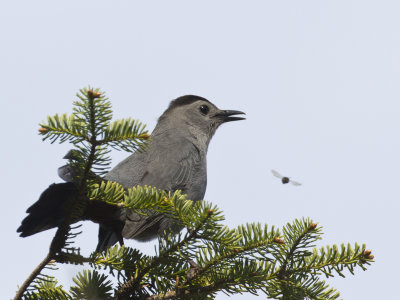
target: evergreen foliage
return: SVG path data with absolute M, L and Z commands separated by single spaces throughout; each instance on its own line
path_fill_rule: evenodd
M 355 245 L 328 246 L 317 249 L 314 244 L 322 237 L 322 227 L 307 218 L 293 221 L 284 226 L 282 230 L 257 223 L 246 224 L 232 229 L 222 225 L 224 217 L 219 208 L 205 201 L 191 202 L 180 191 L 170 192 L 159 190 L 155 187 L 139 186 L 126 190 L 118 183 L 102 180 L 101 176 L 106 172 L 110 162 L 108 155 L 110 147 L 120 150 L 131 151 L 144 149 L 150 137 L 141 123 L 132 119 L 124 119 L 112 122 L 111 104 L 101 91 L 89 88 L 79 91 L 78 101 L 74 102 L 73 114 L 69 116 L 65 114 L 49 117 L 39 130 L 44 140 L 63 143 L 67 141 L 75 145 L 74 158 L 68 161 L 73 168 L 80 195 L 69 205 L 67 219 L 58 229 L 47 255 L 19 290 L 15 299 L 214 299 L 217 293 L 222 291 L 226 294 L 248 293 L 255 294 L 263 293 L 270 299 L 338 299 L 339 293 L 324 281 L 322 277 L 345 276 L 346 270 L 353 275 L 356 268 L 365 270 L 374 257 L 364 245 Z M 132 248 L 116 245 L 101 253 L 94 252 L 88 257 L 81 256 L 79 248 L 73 247 L 73 238 L 80 233 L 74 231 L 79 227 L 71 228 L 71 224 L 82 215 L 86 203 L 83 199 L 100 201 L 134 210 L 144 215 L 155 210 L 175 219 L 185 229 L 175 236 L 168 233 L 158 239 L 158 247 L 153 256 L 147 256 Z M 42 274 L 45 268 L 52 268 L 61 263 L 86 265 L 89 269 L 73 278 L 74 284 L 67 292 L 54 277 Z

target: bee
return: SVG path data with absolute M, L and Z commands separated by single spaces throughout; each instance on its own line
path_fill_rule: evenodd
M 283 184 L 286 184 L 290 182 L 290 183 L 295 186 L 299 186 L 302 184 L 300 183 L 292 180 L 291 181 L 289 177 L 283 176 L 278 172 L 274 170 L 271 170 L 272 174 L 277 177 L 280 178 Z

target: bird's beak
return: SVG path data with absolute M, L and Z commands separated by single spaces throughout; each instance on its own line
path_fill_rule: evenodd
M 231 110 L 221 110 L 214 116 L 219 119 L 220 119 L 223 123 L 232 121 L 245 120 L 245 118 L 241 117 L 237 117 L 233 115 L 237 115 L 241 114 L 244 115 L 245 113 L 241 111 Z

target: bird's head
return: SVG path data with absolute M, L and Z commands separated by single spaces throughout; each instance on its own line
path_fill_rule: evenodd
M 243 120 L 246 118 L 236 116 L 245 114 L 244 112 L 233 110 L 221 110 L 208 100 L 199 96 L 191 95 L 186 95 L 173 100 L 170 104 L 167 110 L 163 113 L 159 119 L 159 123 L 164 123 L 175 128 L 188 129 L 195 135 L 203 136 L 209 141 L 214 134 L 216 130 L 221 124 L 232 121 Z

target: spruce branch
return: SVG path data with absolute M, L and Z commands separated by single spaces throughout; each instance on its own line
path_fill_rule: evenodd
M 69 141 L 73 143 L 78 143 L 88 139 L 81 131 L 81 127 L 77 125 L 77 121 L 73 115 L 68 116 L 67 114 L 57 115 L 47 118 L 47 123 L 41 123 L 40 126 L 39 133 L 44 136 L 43 141 L 48 139 L 53 143 L 59 140 L 60 143 L 64 143 L 65 141 Z
M 40 124 L 39 134 L 43 135 L 43 140 L 49 139 L 53 143 L 58 140 L 61 143 L 69 141 L 76 145 L 75 158 L 70 160 L 70 164 L 75 176 L 78 195 L 68 203 L 65 208 L 65 217 L 63 221 L 59 226 L 49 248 L 49 252 L 43 260 L 30 275 L 19 289 L 14 299 L 21 299 L 25 291 L 48 264 L 57 257 L 60 251 L 71 243 L 66 241 L 73 236 L 70 235 L 70 224 L 81 218 L 87 205 L 86 195 L 93 180 L 92 169 L 99 171 L 103 174 L 108 165 L 110 160 L 106 157 L 109 151 L 103 147 L 107 145 L 108 141 L 99 141 L 98 138 L 109 127 L 112 116 L 111 105 L 107 98 L 98 89 L 94 90 L 90 88 L 80 90 L 77 96 L 80 100 L 74 102 L 73 114 L 69 117 L 65 114 L 47 118 L 47 123 Z M 120 122 L 125 129 L 124 132 L 127 136 L 134 136 L 133 134 L 129 135 L 132 130 L 136 136 L 135 141 L 144 145 L 144 141 L 148 139 L 147 133 L 144 129 L 144 126 L 135 122 L 130 121 L 128 122 Z M 119 146 L 128 148 L 132 149 L 136 147 L 134 142 L 131 141 L 125 136 Z M 65 254 L 62 258 L 66 260 Z
M 149 262 L 151 258 L 140 253 L 137 249 L 133 249 L 129 247 L 115 245 L 109 248 L 105 251 L 101 253 L 95 252 L 91 254 L 90 258 L 90 265 L 95 268 L 101 268 L 109 270 L 110 274 L 114 275 L 114 271 L 116 271 L 118 280 L 121 277 L 125 279 L 130 278 L 138 270 L 137 266 L 140 264 L 145 264 Z
M 22 299 L 23 296 L 25 292 L 31 284 L 35 279 L 49 263 L 52 259 L 49 252 L 47 255 L 42 261 L 32 272 L 24 282 L 18 290 L 14 298 L 14 300 Z
M 305 249 L 312 246 L 313 241 L 320 238 L 315 233 L 321 234 L 315 223 L 308 224 L 308 220 L 295 221 L 284 228 L 284 232 L 291 236 L 283 236 L 285 240 L 289 241 L 288 245 L 280 243 L 279 232 L 275 231 L 266 242 L 270 248 L 260 247 L 258 251 L 259 258 L 265 257 L 263 261 L 257 260 L 257 255 L 249 251 L 246 256 L 244 249 L 237 248 L 231 252 L 227 252 L 214 261 L 210 259 L 208 264 L 200 259 L 196 265 L 196 271 L 191 273 L 193 265 L 187 270 L 188 274 L 187 279 L 179 283 L 179 278 L 176 279 L 176 287 L 172 289 L 154 295 L 153 299 L 177 299 L 199 297 L 205 297 L 220 291 L 230 294 L 247 292 L 257 294 L 259 290 L 276 299 L 336 299 L 340 296 L 337 291 L 319 279 L 318 272 L 312 272 L 311 269 L 294 268 L 302 264 L 302 260 L 311 257 Z M 348 253 L 348 256 L 352 256 L 353 261 L 363 265 L 373 258 L 371 252 L 363 247 L 353 253 L 351 249 L 343 246 L 343 251 L 336 256 L 336 260 L 331 259 L 325 263 L 338 268 L 338 264 L 347 264 L 349 259 L 342 253 Z M 281 257 L 291 257 L 282 261 L 282 265 L 266 256 L 273 256 L 275 251 L 281 251 Z M 287 267 L 288 279 L 282 279 L 281 270 L 283 265 Z M 251 235 L 257 238 L 252 241 L 254 246 L 259 236 L 252 229 L 252 235 L 246 234 L 248 240 Z M 306 255 L 303 257 L 297 255 L 298 251 Z M 253 229 L 254 224 L 246 226 Z M 222 247 L 213 250 L 221 251 Z M 162 273 L 155 273 L 162 277 Z M 292 228 L 292 233 L 287 227 Z
M 195 229 L 191 230 L 181 242 L 174 244 L 170 247 L 161 252 L 160 249 L 160 255 L 154 258 L 145 266 L 133 277 L 120 287 L 116 294 L 115 300 L 120 300 L 125 299 L 139 286 L 141 281 L 142 281 L 144 276 L 153 268 L 162 262 L 169 255 L 195 238 L 198 232 L 206 222 L 208 218 L 210 218 L 213 212 L 208 210 L 205 216 L 199 223 Z
M 66 208 L 66 216 L 63 222 L 58 228 L 54 237 L 50 245 L 49 253 L 48 253 L 43 261 L 36 267 L 34 272 L 30 275 L 23 286 L 18 290 L 15 300 L 20 299 L 26 289 L 35 278 L 41 273 L 43 269 L 49 262 L 55 258 L 56 254 L 60 252 L 62 248 L 66 245 L 66 241 L 70 230 L 70 226 L 73 213 L 75 214 L 84 209 L 84 205 L 77 206 L 76 203 L 84 203 L 83 198 L 86 192 L 86 180 L 94 160 L 96 148 L 96 137 L 95 135 L 96 129 L 94 125 L 95 121 L 94 110 L 95 110 L 93 93 L 88 90 L 84 91 L 81 91 L 82 95 L 86 93 L 86 98 L 78 95 L 84 103 L 87 103 L 87 111 L 79 110 L 77 114 L 89 115 L 89 122 L 88 126 L 92 135 L 89 140 L 91 144 L 90 150 L 83 173 L 78 185 L 79 196 Z M 85 119 L 78 119 L 77 125 L 78 124 L 79 132 L 83 132 L 87 131 L 79 122 L 83 122 Z M 81 102 L 75 102 L 76 106 L 85 107 Z M 51 130 L 45 133 L 50 135 Z M 62 137 L 61 142 L 65 141 Z M 57 131 L 53 131 L 53 133 L 57 133 Z M 51 141 L 54 142 L 56 138 Z M 53 135 L 57 137 L 57 134 Z
M 102 138 L 98 143 L 104 144 L 108 144 L 113 148 L 117 150 L 122 150 L 132 152 L 138 149 L 142 149 L 148 144 L 143 142 L 149 140 L 150 136 L 144 131 L 145 127 L 141 122 L 129 118 L 127 119 L 117 120 L 111 123 L 102 133 Z
M 371 250 L 366 250 L 365 243 L 360 247 L 356 242 L 354 248 L 349 243 L 346 247 L 343 243 L 341 246 L 341 252 L 336 245 L 323 247 L 319 248 L 319 255 L 317 249 L 313 248 L 313 254 L 305 259 L 305 268 L 307 271 L 316 273 L 320 271 L 327 277 L 333 277 L 332 271 L 335 271 L 340 277 L 345 277 L 342 271 L 346 268 L 350 273 L 354 275 L 354 268 L 358 265 L 361 269 L 366 270 L 366 265 L 370 265 L 374 257 L 371 253 Z
M 287 269 L 292 267 L 292 265 L 295 260 L 294 258 L 302 257 L 308 255 L 307 250 L 301 250 L 307 248 L 307 246 L 313 243 L 320 238 L 317 234 L 321 230 L 309 220 L 305 220 L 301 220 L 303 221 L 295 220 L 293 224 L 287 224 L 284 228 L 284 234 L 287 239 L 288 244 L 284 249 L 284 258 L 282 262 L 280 256 L 278 259 L 282 264 L 279 273 L 279 278 L 286 281 L 287 275 Z
M 40 300 L 45 299 L 66 300 L 72 300 L 71 294 L 70 296 L 67 291 L 64 290 L 62 286 L 58 284 L 57 280 L 53 277 L 48 276 L 45 278 L 38 278 L 35 282 L 34 291 L 29 291 L 23 295 L 23 300 Z
M 96 270 L 90 271 L 84 270 L 83 273 L 79 273 L 73 280 L 76 285 L 70 288 L 72 296 L 76 299 L 111 299 L 113 289 L 111 281 L 103 274 L 98 273 Z

